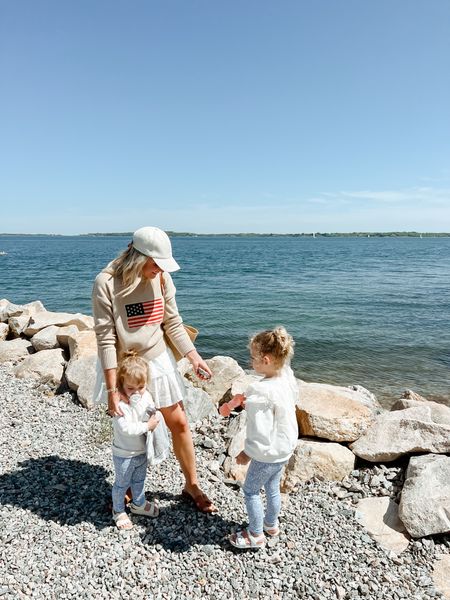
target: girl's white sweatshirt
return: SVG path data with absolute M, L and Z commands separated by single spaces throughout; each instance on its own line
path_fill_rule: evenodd
M 123 417 L 115 417 L 113 420 L 113 440 L 112 451 L 114 455 L 127 458 L 146 453 L 146 435 L 148 430 L 147 421 L 151 413 L 154 409 L 154 404 L 151 396 L 149 392 L 145 391 L 143 395 L 135 394 L 130 398 L 130 405 L 122 401 L 118 403 L 123 413 Z
M 251 458 L 261 462 L 274 463 L 288 460 L 296 447 L 298 436 L 298 428 L 295 405 L 298 395 L 298 390 L 295 379 L 290 368 L 285 368 L 279 376 L 264 379 L 250 386 L 245 393 L 246 399 L 245 408 L 247 415 L 247 425 L 244 451 Z

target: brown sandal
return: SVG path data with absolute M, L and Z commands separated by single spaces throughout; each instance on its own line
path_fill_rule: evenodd
M 203 513 L 213 513 L 218 511 L 218 510 L 209 498 L 202 492 L 195 496 L 195 497 L 190 494 L 187 490 L 183 489 L 181 494 L 183 498 L 187 501 L 194 504 L 199 511 Z

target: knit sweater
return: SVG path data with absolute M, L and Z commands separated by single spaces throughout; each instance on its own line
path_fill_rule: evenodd
M 159 275 L 153 279 L 139 278 L 133 285 L 126 288 L 121 281 L 104 270 L 95 279 L 92 297 L 93 311 L 99 356 L 103 369 L 117 368 L 118 355 L 126 349 L 134 349 L 147 361 L 159 356 L 166 348 L 164 332 L 183 356 L 195 348 L 184 329 L 175 300 L 176 288 L 169 273 L 164 273 L 164 295 L 162 289 Z
M 251 458 L 261 462 L 274 463 L 288 460 L 296 447 L 298 436 L 298 429 L 295 405 L 298 392 L 292 381 L 293 376 L 281 375 L 276 377 L 265 378 L 249 387 L 245 393 L 246 399 L 245 408 L 247 415 L 246 437 L 244 451 Z

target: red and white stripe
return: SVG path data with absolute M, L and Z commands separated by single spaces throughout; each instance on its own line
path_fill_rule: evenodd
M 128 326 L 131 328 L 135 328 L 151 324 L 161 323 L 163 319 L 164 312 L 164 308 L 163 303 L 161 298 L 151 301 L 142 302 L 144 310 L 144 314 L 140 315 L 133 316 L 128 318 Z

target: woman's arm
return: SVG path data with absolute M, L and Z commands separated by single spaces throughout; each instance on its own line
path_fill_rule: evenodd
M 181 354 L 185 356 L 192 365 L 195 373 L 198 377 L 205 380 L 212 376 L 212 373 L 208 366 L 196 350 L 194 345 L 185 331 L 178 310 L 175 299 L 176 289 L 170 276 L 165 272 L 161 279 L 162 290 L 164 297 L 164 302 L 165 306 L 163 324 L 165 333 L 177 348 Z M 201 375 L 197 370 L 200 368 L 207 372 L 209 377 Z
M 116 386 L 116 375 L 117 369 L 116 368 L 112 369 L 104 369 L 104 376 L 108 398 L 108 411 L 110 416 L 114 417 L 119 416 L 123 416 L 123 412 L 119 406 L 120 398 L 120 394 Z

